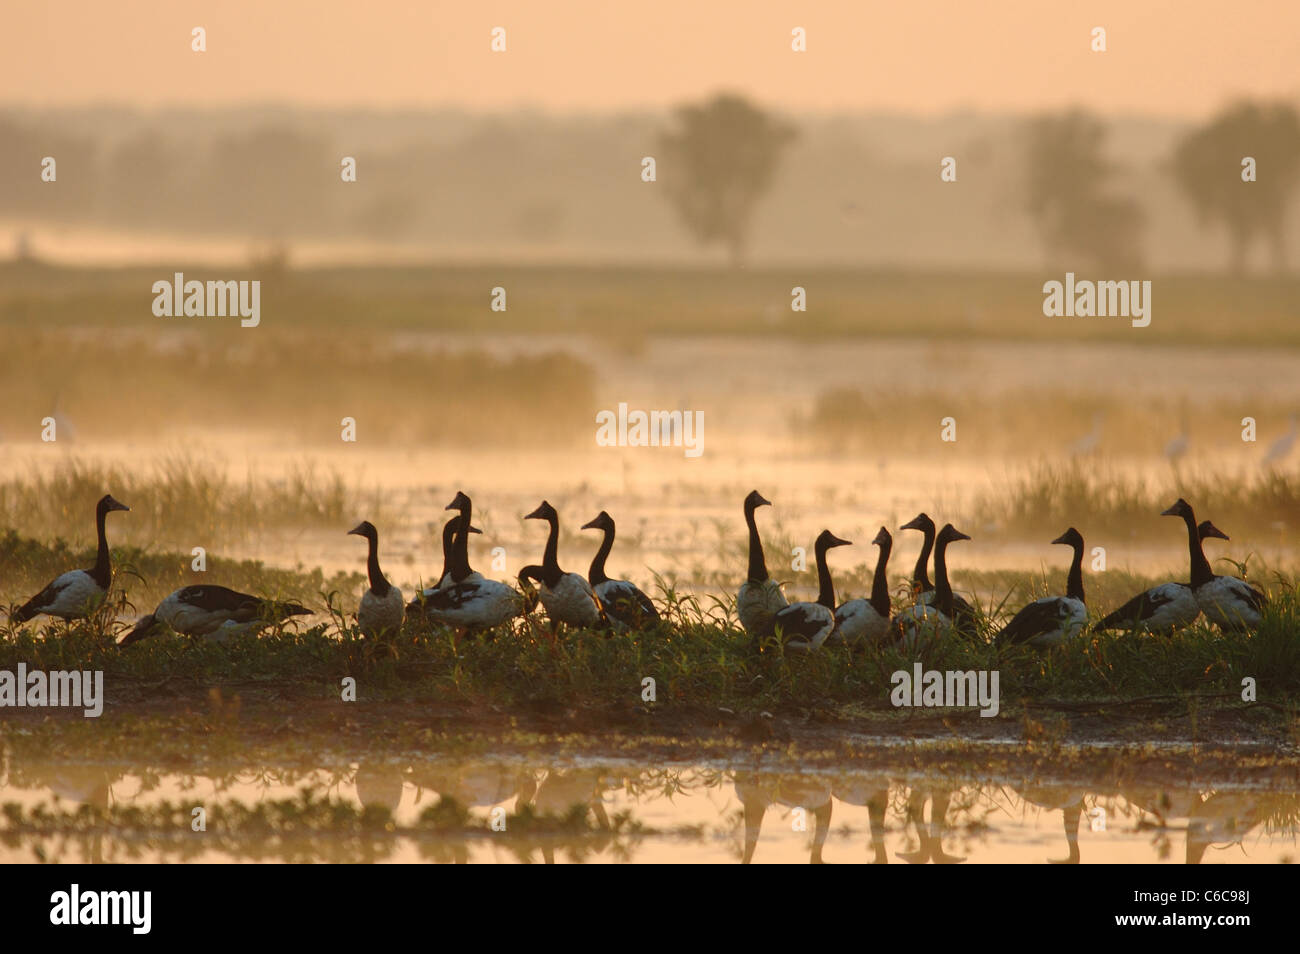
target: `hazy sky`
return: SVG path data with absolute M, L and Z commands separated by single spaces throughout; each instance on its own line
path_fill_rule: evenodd
M 529 105 L 560 111 L 658 107 L 725 87 L 749 93 L 766 104 L 793 109 L 880 109 L 934 114 L 965 106 L 994 112 L 1078 103 L 1102 111 L 1201 116 L 1240 94 L 1300 97 L 1300 3 L 1295 0 L 986 0 L 804 0 L 782 3 L 763 0 L 524 0 L 517 2 L 358 0 L 3 0 L 0 16 L 0 102 L 29 106 L 113 102 L 141 106 L 286 102 L 319 106 L 452 106 L 487 110 Z M 1094 55 L 1088 47 L 1093 26 L 1107 28 L 1109 52 Z M 190 31 L 195 25 L 207 28 L 208 52 L 192 53 Z M 507 53 L 490 53 L 490 29 L 507 28 Z M 807 29 L 808 52 L 790 52 L 791 28 Z

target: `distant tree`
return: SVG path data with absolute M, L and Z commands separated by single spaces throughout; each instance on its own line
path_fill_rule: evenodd
M 1127 267 L 1141 263 L 1141 232 L 1145 218 L 1135 199 L 1113 193 L 1111 182 L 1120 167 L 1105 157 L 1106 126 L 1085 112 L 1075 110 L 1063 114 L 1040 116 L 1030 120 L 1025 130 L 1026 188 L 1026 207 L 1041 233 L 1049 259 L 1056 261 L 1074 256 L 1101 267 Z
M 705 103 L 681 106 L 676 112 L 676 127 L 661 135 L 662 160 L 657 168 L 668 196 L 690 232 L 704 245 L 720 242 L 727 248 L 734 265 L 744 259 L 754 208 L 771 183 L 783 149 L 797 136 L 795 130 L 735 95 L 720 95 Z
M 1231 242 L 1230 263 L 1233 272 L 1243 273 L 1248 249 L 1256 237 L 1263 237 L 1271 249 L 1275 268 L 1281 272 L 1286 266 L 1285 224 L 1287 203 L 1300 181 L 1300 117 L 1290 104 L 1241 102 L 1226 109 L 1205 126 L 1185 136 L 1173 155 L 1174 175 L 1194 207 L 1202 224 L 1223 224 Z M 1255 158 L 1257 181 L 1245 182 L 1242 178 L 1242 161 L 1247 156 Z

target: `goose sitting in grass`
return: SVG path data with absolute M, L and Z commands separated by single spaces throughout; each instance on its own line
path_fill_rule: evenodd
M 922 512 L 899 529 L 919 530 L 923 533 L 923 546 L 916 563 L 913 574 L 913 591 L 918 602 L 933 605 L 937 590 L 935 585 L 930 582 L 927 570 L 927 565 L 936 540 L 936 524 L 926 513 Z M 964 635 L 974 636 L 977 632 L 975 609 L 962 597 L 954 593 L 952 597 L 952 617 L 956 630 Z
M 526 515 L 525 519 L 538 519 L 548 521 L 549 532 L 542 565 L 528 565 L 519 572 L 520 585 L 528 586 L 530 580 L 540 583 L 539 598 L 551 622 L 551 634 L 553 639 L 561 623 L 580 628 L 594 628 L 602 626 L 606 620 L 602 605 L 590 583 L 579 574 L 563 571 L 558 564 L 559 521 L 557 512 L 546 500 L 537 509 Z
M 957 530 L 950 524 L 946 524 L 935 538 L 934 555 L 937 584 L 931 602 L 919 598 L 914 606 L 900 613 L 891 620 L 891 625 L 902 648 L 911 652 L 944 633 L 954 631 L 954 618 L 957 597 L 953 594 L 947 572 L 946 551 L 948 544 L 960 540 L 970 540 L 969 536 Z
M 737 615 L 747 634 L 756 641 L 760 641 L 772 635 L 774 618 L 777 612 L 788 605 L 779 583 L 770 578 L 765 563 L 765 558 L 755 519 L 755 509 L 760 506 L 771 506 L 770 502 L 754 490 L 744 500 L 744 514 L 748 529 L 748 571 L 747 578 L 740 588 L 737 599 Z
M 606 561 L 614 543 L 616 530 L 614 521 L 607 512 L 602 510 L 593 520 L 583 525 L 582 529 L 598 529 L 603 531 L 603 540 L 590 566 L 588 579 L 608 617 L 617 627 L 637 629 L 652 625 L 660 621 L 659 613 L 648 596 L 630 581 L 608 578 L 605 568 Z
M 369 586 L 362 596 L 357 615 L 358 626 L 363 636 L 376 637 L 388 632 L 397 632 L 404 618 L 404 605 L 401 591 L 387 580 L 380 567 L 378 556 L 378 531 L 371 522 L 364 521 L 347 533 L 364 537 L 368 543 L 368 554 L 367 567 Z
M 828 530 L 824 530 L 814 543 L 819 584 L 819 596 L 817 602 L 798 602 L 787 605 L 777 612 L 773 619 L 773 633 L 785 643 L 786 649 L 805 651 L 819 649 L 835 628 L 835 594 L 826 556 L 828 549 L 852 544 L 837 537 Z
M 1059 645 L 1083 632 L 1087 622 L 1087 614 L 1082 573 L 1084 542 L 1078 531 L 1072 527 L 1051 542 L 1055 545 L 1067 545 L 1073 548 L 1073 557 L 1067 578 L 1066 595 L 1037 599 L 1021 609 L 995 637 L 995 642 L 1003 647 L 1022 643 L 1041 648 Z
M 835 610 L 835 628 L 827 639 L 828 643 L 854 644 L 879 640 L 888 634 L 891 614 L 891 605 L 888 586 L 887 566 L 892 546 L 892 537 L 883 525 L 872 542 L 880 548 L 873 579 L 870 599 L 859 598 L 847 601 Z
M 232 637 L 254 632 L 294 615 L 308 615 L 312 612 L 298 603 L 263 599 L 218 585 L 200 584 L 177 589 L 159 603 L 154 612 L 143 617 L 118 645 L 125 646 L 167 629 L 182 635 L 206 637 L 222 643 Z
M 1201 611 L 1193 585 L 1190 581 L 1159 584 L 1137 595 L 1096 623 L 1094 628 L 1101 631 L 1141 629 L 1154 634 L 1166 635 L 1175 629 L 1189 625 L 1196 620 Z M 1196 527 L 1196 546 L 1189 546 L 1192 579 L 1207 582 L 1213 579 L 1213 574 L 1198 542 L 1207 537 L 1227 538 L 1224 534 L 1208 520 Z M 1198 567 L 1198 554 L 1204 566 Z M 1166 511 L 1161 515 L 1178 515 Z
M 60 575 L 14 612 L 12 618 L 13 622 L 24 622 L 43 614 L 66 620 L 85 619 L 105 600 L 111 583 L 112 573 L 109 547 L 106 539 L 105 524 L 107 514 L 116 511 L 129 511 L 128 507 L 114 499 L 111 494 L 106 494 L 96 504 L 96 524 L 98 545 L 96 563 L 88 570 L 73 570 Z
M 1240 578 L 1213 574 L 1208 561 L 1204 555 L 1201 535 L 1192 507 L 1180 497 L 1163 515 L 1177 516 L 1183 519 L 1187 528 L 1193 568 L 1191 585 L 1198 607 L 1208 620 L 1227 632 L 1244 632 L 1256 629 L 1260 624 L 1267 601 L 1266 595 Z M 1217 536 L 1227 540 L 1226 535 L 1211 526 Z
M 407 615 L 421 615 L 429 621 L 471 632 L 492 629 L 524 613 L 524 596 L 508 584 L 485 578 L 471 570 L 468 560 L 468 534 L 478 530 L 467 526 L 467 516 L 459 516 L 452 521 L 460 525 L 453 542 L 451 572 L 452 578 L 460 578 L 463 582 L 450 582 L 431 593 L 425 592 L 408 606 Z
M 457 570 L 455 562 L 439 581 L 439 585 L 443 586 L 450 582 L 457 583 L 471 582 L 483 579 L 482 575 L 469 568 L 467 556 L 468 536 L 461 534 L 458 538 L 459 545 L 465 549 L 465 558 L 462 562 L 463 569 Z M 469 527 L 471 532 L 479 532 L 472 527 L 472 501 L 464 492 L 459 491 L 451 503 L 447 505 L 446 510 L 457 510 L 463 520 L 463 526 Z

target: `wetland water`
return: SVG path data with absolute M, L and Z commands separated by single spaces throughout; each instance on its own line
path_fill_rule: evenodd
M 0 800 L 7 820 L 0 829 L 0 862 L 247 861 L 394 862 L 771 863 L 1169 863 L 1259 864 L 1295 861 L 1300 791 L 1234 779 L 1198 779 L 1195 772 L 1153 785 L 888 772 L 773 772 L 697 764 L 654 767 L 627 760 L 543 761 L 529 758 L 463 761 L 411 758 L 301 770 L 280 766 L 242 766 L 199 775 L 74 764 L 8 762 L 0 781 Z M 207 831 L 192 831 L 194 807 L 204 807 Z

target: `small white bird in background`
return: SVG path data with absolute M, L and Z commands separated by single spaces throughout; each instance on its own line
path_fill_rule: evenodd
M 1291 414 L 1290 419 L 1290 427 L 1287 433 L 1273 442 L 1262 462 L 1265 466 L 1280 462 L 1290 454 L 1293 448 L 1300 431 L 1296 414 Z
M 1181 425 L 1181 432 L 1165 444 L 1164 455 L 1171 465 L 1177 465 L 1182 458 L 1188 453 L 1190 438 L 1185 415 Z
M 1096 452 L 1099 445 L 1105 416 L 1104 412 L 1095 412 L 1092 419 L 1092 430 L 1088 433 L 1077 439 L 1070 446 L 1070 454 L 1076 457 L 1089 456 Z

